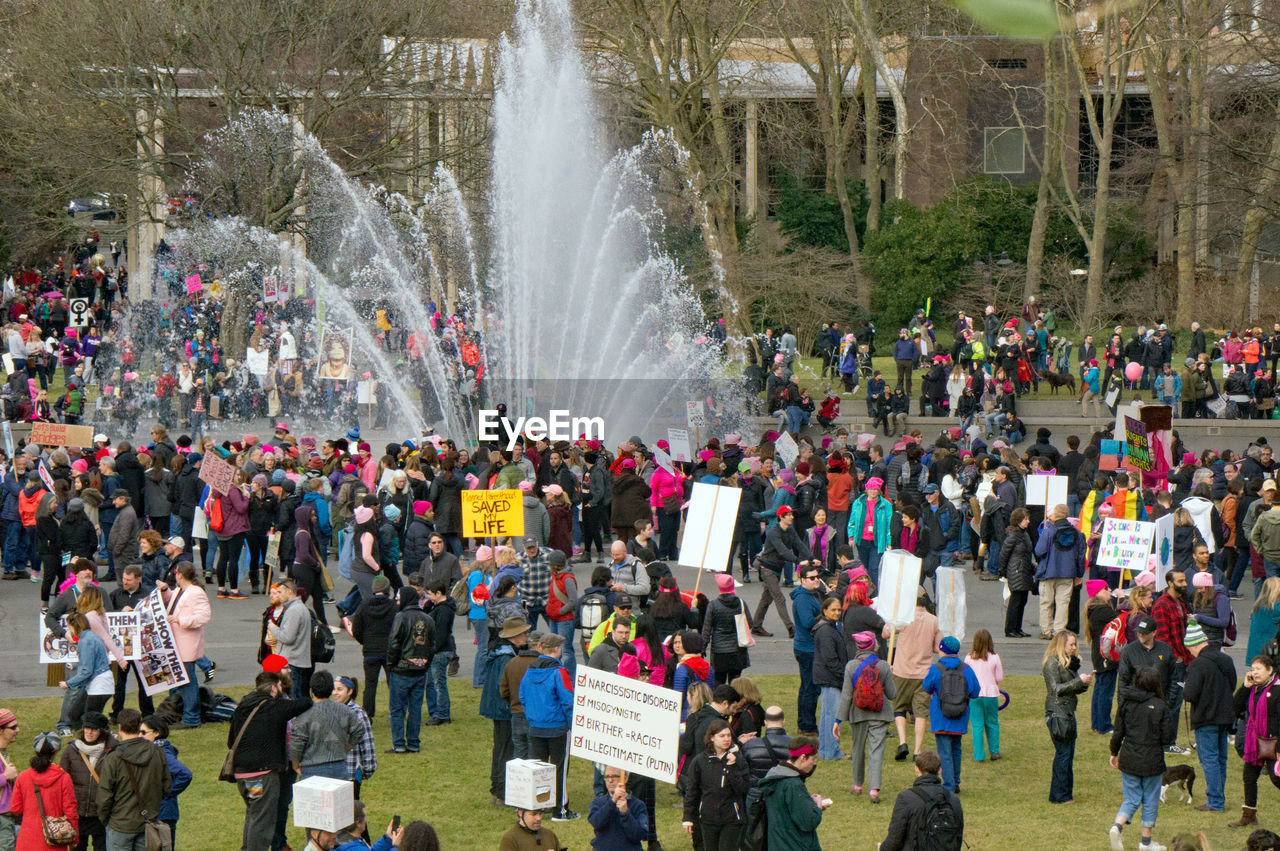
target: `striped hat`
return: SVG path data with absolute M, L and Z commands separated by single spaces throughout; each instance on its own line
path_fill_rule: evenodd
M 1206 635 L 1194 616 L 1188 619 L 1184 640 L 1184 644 L 1188 649 L 1209 642 Z

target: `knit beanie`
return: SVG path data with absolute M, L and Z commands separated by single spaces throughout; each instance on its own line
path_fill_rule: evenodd
M 1188 649 L 1208 642 L 1207 637 L 1195 617 L 1193 616 L 1188 619 L 1185 633 L 1184 644 Z

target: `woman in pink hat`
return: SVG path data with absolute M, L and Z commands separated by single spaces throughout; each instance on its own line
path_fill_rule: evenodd
M 717 684 L 727 684 L 738 677 L 750 664 L 747 648 L 739 646 L 737 623 L 738 614 L 747 617 L 749 626 L 750 618 L 741 599 L 737 596 L 732 575 L 726 572 L 716 574 L 716 584 L 719 595 L 710 603 L 702 628 L 702 637 L 707 648 Z
M 884 482 L 878 476 L 867 480 L 864 492 L 851 504 L 848 524 L 846 530 L 850 544 L 857 552 L 862 562 L 867 568 L 873 584 L 878 586 L 880 557 L 890 546 L 890 527 L 893 516 L 893 505 L 882 496 Z
M 1085 582 L 1087 599 L 1085 610 L 1085 638 L 1089 641 L 1095 681 L 1091 704 L 1091 729 L 1097 734 L 1110 734 L 1113 729 L 1111 711 L 1118 671 L 1118 663 L 1101 654 L 1100 640 L 1107 626 L 1118 614 L 1113 606 L 1111 589 L 1105 580 L 1091 578 Z

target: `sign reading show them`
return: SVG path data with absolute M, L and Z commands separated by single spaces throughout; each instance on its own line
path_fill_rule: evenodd
M 570 737 L 570 754 L 607 766 L 614 766 L 668 783 L 676 783 L 677 773 L 681 696 L 672 690 L 580 665 L 575 675 L 573 721 Z
M 487 491 L 483 490 L 463 490 L 461 494 L 463 537 L 478 537 L 518 536 L 524 534 L 522 492 L 518 490 Z

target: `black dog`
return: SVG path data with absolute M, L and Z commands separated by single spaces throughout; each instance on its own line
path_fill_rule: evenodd
M 1040 379 L 1050 385 L 1052 395 L 1056 395 L 1058 387 L 1068 387 L 1073 395 L 1076 393 L 1076 381 L 1075 376 L 1069 373 L 1065 374 L 1047 371 L 1037 373 Z
M 1177 799 L 1181 801 L 1185 795 L 1187 804 L 1193 803 L 1193 789 L 1196 776 L 1195 768 L 1188 764 L 1170 765 L 1163 774 L 1160 798 L 1161 803 L 1165 803 L 1167 794 L 1170 788 L 1178 787 Z

